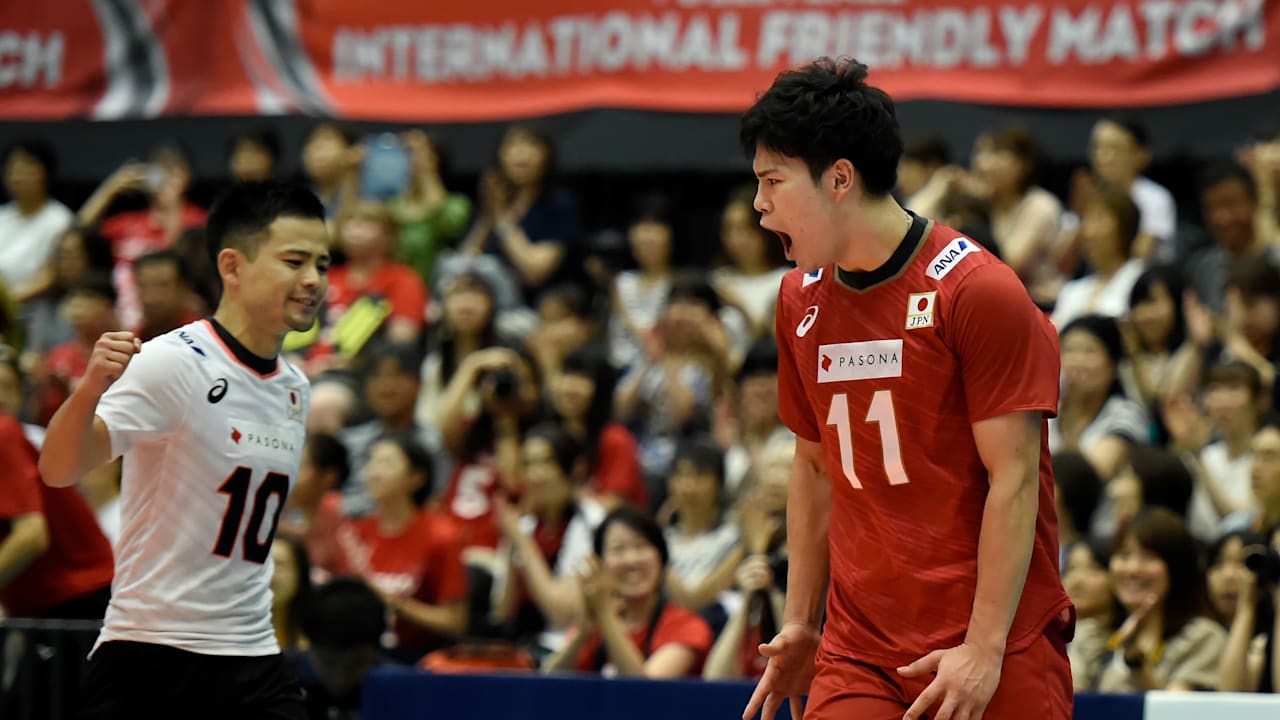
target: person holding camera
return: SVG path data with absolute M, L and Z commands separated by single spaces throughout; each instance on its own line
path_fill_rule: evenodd
M 1275 692 L 1280 686 L 1280 660 L 1277 656 L 1277 639 L 1280 635 L 1280 614 L 1275 613 L 1280 604 L 1280 523 L 1270 531 L 1267 543 L 1255 543 L 1241 546 L 1242 562 L 1233 563 L 1222 569 L 1223 581 L 1232 585 L 1236 591 L 1235 611 L 1231 616 L 1227 641 L 1218 668 L 1218 690 L 1237 692 Z M 1260 538 L 1246 534 L 1240 537 L 1255 540 Z

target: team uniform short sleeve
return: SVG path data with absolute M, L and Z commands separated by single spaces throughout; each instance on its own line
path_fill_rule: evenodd
M 775 320 L 775 335 L 778 339 L 778 397 L 779 417 L 786 426 L 799 437 L 812 442 L 821 442 L 820 429 L 815 419 L 795 357 L 795 350 L 791 339 L 794 335 L 794 318 L 788 318 L 784 308 L 783 298 L 780 293 Z M 784 280 L 784 293 L 786 285 Z
M 8 519 L 44 511 L 38 468 L 32 457 L 21 425 L 11 417 L 0 416 L 0 518 Z
M 988 264 L 975 269 L 957 290 L 952 309 L 953 348 L 959 360 L 970 423 L 1016 412 L 1036 411 L 1056 416 L 1058 403 L 1060 364 L 1057 336 L 1048 320 L 1032 302 L 1025 288 L 1010 268 L 999 264 Z
M 137 441 L 164 437 L 180 424 L 192 402 L 189 350 L 174 345 L 170 335 L 143 345 L 141 351 L 134 356 L 122 376 L 112 384 L 97 404 L 96 415 L 104 421 L 110 433 L 112 458 L 118 457 L 131 449 Z

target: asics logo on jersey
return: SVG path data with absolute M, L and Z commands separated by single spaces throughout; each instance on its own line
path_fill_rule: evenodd
M 226 394 L 228 389 L 228 381 L 224 378 L 219 378 L 207 393 L 207 399 L 209 403 L 216 404 L 220 402 Z
M 980 252 L 978 244 L 967 238 L 961 237 L 952 241 L 936 256 L 930 262 L 925 274 L 929 277 L 939 281 L 948 274 L 958 263 L 963 257 L 973 252 Z
M 812 327 L 816 321 L 819 311 L 819 306 L 813 305 L 808 308 L 805 315 L 798 324 L 795 330 L 797 337 L 804 337 Z
M 186 331 L 179 331 L 178 335 L 192 350 L 201 356 L 206 358 L 206 353 L 202 350 L 188 334 Z

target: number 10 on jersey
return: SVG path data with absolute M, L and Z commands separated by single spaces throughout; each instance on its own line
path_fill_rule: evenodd
M 901 446 L 891 390 L 878 390 L 874 394 L 865 417 L 865 422 L 877 424 L 879 428 L 884 469 L 890 485 L 901 485 L 909 482 L 902 459 Z M 855 471 L 851 411 L 847 393 L 834 394 L 825 424 L 836 426 L 842 471 L 852 488 L 861 489 L 862 485 Z

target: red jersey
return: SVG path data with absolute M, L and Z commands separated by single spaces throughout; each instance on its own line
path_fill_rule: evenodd
M 36 513 L 43 514 L 48 528 L 49 544 L 46 550 L 6 585 L 0 588 L 0 604 L 8 615 L 15 617 L 43 617 L 47 611 L 60 604 L 110 585 L 113 577 L 113 556 L 110 544 L 101 531 L 93 512 L 76 488 L 50 488 L 41 481 L 37 467 L 38 453 L 26 438 L 20 423 L 6 415 L 0 415 L 0 508 L 0 524 L 21 516 Z
M 989 478 L 973 439 L 972 422 L 1021 411 L 1057 412 L 1059 384 L 1057 334 L 1009 267 L 956 231 L 916 217 L 902 245 L 878 271 L 849 273 L 830 266 L 809 274 L 793 271 L 784 278 L 777 305 L 776 332 L 779 343 L 779 414 L 798 436 L 822 444 L 832 492 L 829 531 L 831 581 L 823 643 L 828 652 L 881 666 L 903 666 L 930 651 L 960 645 L 967 629 L 975 594 L 979 537 Z M 1007 643 L 1008 653 L 1027 647 L 1070 604 L 1059 580 L 1054 488 L 1046 422 L 1042 421 L 1038 513 L 1029 572 Z
M 687 676 L 697 677 L 701 675 L 704 662 L 714 642 L 710 626 L 700 616 L 669 601 L 665 602 L 655 622 L 636 628 L 629 633 L 632 644 L 646 660 L 651 657 L 662 647 L 673 643 L 683 645 L 694 651 L 696 659 Z M 603 670 L 599 662 L 602 658 L 607 666 L 607 654 L 600 652 L 602 639 L 598 630 L 594 630 L 586 640 L 578 655 L 575 669 L 586 672 L 599 672 Z
M 334 567 L 335 574 L 360 575 L 381 591 L 392 596 L 413 598 L 427 604 L 442 605 L 466 599 L 467 580 L 461 559 L 461 548 L 453 522 L 424 509 L 403 529 L 395 535 L 383 535 L 377 517 L 371 516 L 343 522 L 338 528 Z M 394 627 L 400 647 L 431 648 L 442 644 L 442 639 L 397 617 Z
M 421 277 L 412 268 L 396 263 L 388 262 L 379 267 L 366 281 L 356 284 L 349 265 L 334 267 L 329 274 L 330 283 L 321 324 L 321 337 L 310 352 L 312 358 L 334 352 L 337 347 L 365 340 L 360 338 L 363 332 L 375 330 L 385 317 L 410 320 L 420 329 L 425 323 L 425 312 L 429 297 L 427 288 Z M 385 312 L 375 312 L 375 323 L 362 318 L 352 324 L 349 330 L 341 324 L 348 312 L 361 298 L 367 298 L 375 303 L 384 301 L 388 304 Z
M 494 512 L 494 498 L 499 492 L 504 492 L 499 469 L 489 460 L 463 460 L 456 464 L 446 488 L 437 501 L 440 511 L 450 517 L 460 529 L 461 541 L 464 547 L 476 546 L 496 549 L 502 536 Z

